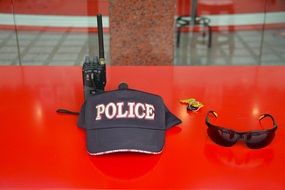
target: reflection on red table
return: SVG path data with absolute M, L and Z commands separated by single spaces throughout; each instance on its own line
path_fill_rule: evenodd
M 100 156 L 89 156 L 86 150 L 85 132 L 76 126 L 77 116 L 55 114 L 55 110 L 62 107 L 78 111 L 83 101 L 83 94 L 80 67 L 47 67 L 43 66 L 9 67 L 1 66 L 0 71 L 1 126 L 0 139 L 1 150 L 0 163 L 0 188 L 15 187 L 37 188 L 42 187 L 73 188 L 151 188 L 236 189 L 255 189 L 260 188 L 285 189 L 285 151 L 284 147 L 285 141 L 284 115 L 285 95 L 285 67 L 258 67 L 253 66 L 237 67 L 162 67 L 158 66 L 150 67 L 107 67 L 107 90 L 114 90 L 120 81 L 128 82 L 129 87 L 161 95 L 169 109 L 182 120 L 182 124 L 167 130 L 165 146 L 161 155 L 148 155 L 136 153 L 119 153 Z M 269 113 L 274 116 L 279 127 L 274 140 L 270 145 L 264 148 L 255 150 L 249 149 L 241 141 L 229 148 L 220 146 L 211 141 L 207 135 L 207 127 L 204 121 L 206 113 L 210 109 L 219 112 L 219 117 L 215 122 L 222 126 L 238 130 L 248 130 L 259 129 L 258 116 L 264 113 Z M 206 105 L 196 113 L 186 111 L 186 106 L 179 103 L 180 99 L 193 97 Z

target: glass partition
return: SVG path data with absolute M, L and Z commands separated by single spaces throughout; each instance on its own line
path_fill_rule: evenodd
M 16 34 L 17 30 L 16 26 L 14 22 L 13 7 L 12 1 L 10 0 L 0 0 L 0 65 L 18 65 L 20 64 L 18 44 L 17 42 L 17 38 L 18 36 Z
M 285 64 L 285 2 L 282 0 L 276 0 L 272 1 L 268 1 L 266 4 L 266 12 L 265 16 L 263 32 L 264 32 L 262 41 L 261 54 L 261 60 L 260 60 L 262 65 L 280 65 Z
M 284 8 L 285 2 L 281 0 L 254 0 L 250 1 L 244 0 L 177 0 L 176 39 L 176 55 L 175 63 L 178 65 L 245 65 L 276 64 L 284 63 L 284 57 L 281 56 L 284 51 L 284 32 L 285 10 Z
M 54 0 L 50 1 L 34 0 L 15 0 L 14 4 L 15 16 L 15 21 L 18 28 L 18 32 L 20 55 L 23 65 L 81 65 L 85 55 L 98 55 L 97 21 L 95 16 L 100 12 L 103 16 L 103 25 L 107 32 L 108 24 L 108 0 L 76 0 L 72 1 L 64 0 Z M 104 33 L 106 62 L 108 63 L 109 55 L 109 37 L 108 33 Z
M 254 0 L 250 1 L 244 0 L 177 0 L 177 8 L 174 37 L 176 42 L 174 64 L 179 65 L 279 65 L 285 63 L 285 0 Z M 105 50 L 106 64 L 110 63 L 109 30 L 109 0 L 53 0 L 49 1 L 37 0 L 0 0 L 0 65 L 81 65 L 85 55 L 98 55 L 98 44 L 96 15 L 100 12 L 103 16 Z

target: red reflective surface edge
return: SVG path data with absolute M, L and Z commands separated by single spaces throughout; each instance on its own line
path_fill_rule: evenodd
M 255 189 L 260 188 L 285 189 L 285 137 L 284 119 L 285 93 L 285 67 L 277 66 L 195 67 L 162 67 L 158 66 L 150 67 L 137 66 L 123 67 L 107 67 L 107 90 L 114 90 L 120 81 L 128 82 L 129 87 L 157 94 L 163 97 L 165 103 L 172 112 L 182 120 L 182 124 L 167 130 L 164 151 L 159 155 L 147 155 L 135 153 L 121 153 L 102 156 L 89 156 L 86 150 L 85 132 L 76 126 L 77 116 L 61 115 L 54 112 L 58 108 L 67 108 L 78 112 L 83 101 L 81 67 L 65 67 L 25 66 L 19 67 L 1 66 L 0 71 L 0 115 L 1 119 L 0 142 L 0 188 L 14 187 L 35 188 L 46 187 L 69 188 L 184 188 L 199 189 L 203 188 L 230 189 Z M 241 142 L 229 148 L 216 145 L 208 138 L 204 119 L 208 110 L 215 110 L 220 116 L 212 123 L 241 131 L 259 129 L 258 116 L 264 113 L 270 113 L 275 117 L 278 127 L 275 138 L 271 144 L 264 148 L 255 150 L 249 149 Z M 202 109 L 195 113 L 186 112 L 186 106 L 179 103 L 179 99 L 194 97 L 205 105 Z M 270 121 L 264 121 L 262 127 L 270 127 Z

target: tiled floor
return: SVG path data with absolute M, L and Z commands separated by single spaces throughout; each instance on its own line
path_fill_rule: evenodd
M 180 47 L 175 49 L 175 56 L 174 63 L 177 65 L 285 65 L 285 30 L 280 30 L 253 31 L 219 32 L 213 32 L 212 48 L 207 48 L 206 39 L 202 37 L 201 33 L 190 33 L 185 32 L 181 34 L 181 38 Z M 19 49 L 18 50 L 16 35 L 14 31 L 0 31 L 0 65 L 16 65 L 20 63 L 23 65 L 81 65 L 85 55 L 89 54 L 98 55 L 97 33 L 77 33 L 70 30 L 63 32 L 48 32 L 44 31 L 32 32 L 18 32 Z M 106 63 L 108 64 L 110 59 L 109 46 L 109 33 L 104 34 Z M 20 50 L 20 57 L 17 55 Z
M 82 62 L 85 55 L 90 54 L 97 55 L 98 53 L 97 48 L 98 50 L 97 34 L 95 33 L 90 34 L 86 33 L 76 33 L 69 31 L 63 32 L 61 33 L 40 31 L 42 32 L 18 32 L 19 49 L 20 53 L 21 64 L 24 65 L 80 65 Z M 0 31 L 0 65 L 12 65 L 19 64 L 16 34 L 12 31 Z M 106 62 L 109 62 L 109 36 L 107 33 L 104 37 Z
M 203 38 L 201 33 L 182 33 L 180 47 L 176 49 L 175 63 L 178 65 L 281 65 L 285 64 L 284 54 L 285 52 L 285 36 L 281 33 L 285 30 L 268 30 L 263 33 L 262 31 L 239 31 L 227 33 L 222 33 L 214 32 L 212 38 L 212 47 L 207 49 L 207 37 Z

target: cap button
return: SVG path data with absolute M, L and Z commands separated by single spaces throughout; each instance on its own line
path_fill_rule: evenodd
M 121 90 L 128 89 L 128 84 L 124 82 L 121 82 L 118 87 L 120 91 Z

